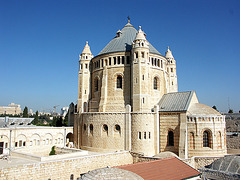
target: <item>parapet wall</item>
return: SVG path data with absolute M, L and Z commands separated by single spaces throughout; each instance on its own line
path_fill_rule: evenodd
M 98 155 L 89 156 L 73 158 L 66 159 L 62 160 L 58 160 L 47 162 L 42 162 L 30 164 L 21 165 L 8 168 L 4 168 L 0 169 L 0 179 L 6 180 L 11 179 L 25 180 L 26 179 L 36 179 L 40 180 L 53 179 L 71 179 L 69 178 L 75 179 L 79 178 L 81 174 L 85 173 L 92 170 L 109 166 L 118 166 L 128 164 L 133 164 L 133 158 L 129 152 L 124 151 L 124 152 L 111 153 Z

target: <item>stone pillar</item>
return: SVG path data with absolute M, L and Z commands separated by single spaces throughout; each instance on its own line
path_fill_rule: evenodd
M 108 79 L 107 74 L 107 68 L 108 67 L 104 66 L 103 73 L 102 82 L 101 93 L 101 97 L 99 105 L 99 112 L 105 112 L 107 100 L 107 77 Z
M 159 107 L 160 106 L 156 105 L 154 107 L 155 116 L 154 117 L 154 127 L 155 125 L 154 132 L 154 142 L 155 150 L 155 154 L 158 154 L 160 151 L 160 142 L 159 127 Z
M 124 137 L 125 143 L 125 150 L 131 151 L 131 107 L 130 105 L 126 105 L 126 109 L 125 120 L 125 139 Z
M 187 121 L 186 123 L 187 116 L 186 118 L 186 113 L 180 113 L 180 129 L 179 144 L 179 157 L 182 159 L 186 158 L 185 157 L 185 143 L 187 143 L 186 140 L 186 125 Z

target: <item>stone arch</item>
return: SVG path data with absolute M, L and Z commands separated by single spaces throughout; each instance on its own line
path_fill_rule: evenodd
M 153 89 L 156 90 L 160 90 L 160 76 L 158 74 L 154 74 L 153 79 Z
M 100 90 L 100 80 L 99 76 L 95 76 L 94 81 L 94 91 L 97 92 Z
M 32 135 L 30 139 L 30 146 L 33 146 L 40 145 L 40 141 L 41 139 L 39 134 L 36 133 Z
M 113 78 L 115 81 L 114 85 L 115 83 L 115 89 L 123 89 L 124 87 L 124 74 L 119 72 L 115 73 L 113 76 Z
M 4 135 L 0 135 L 1 139 L 0 141 L 2 142 L 2 146 L 0 148 L 3 148 L 1 149 L 0 150 L 0 154 L 4 152 L 4 148 L 9 148 L 9 142 L 10 144 L 8 136 Z
M 69 132 L 66 137 L 66 146 L 72 148 L 73 148 L 73 145 L 74 137 L 73 133 Z
M 212 131 L 210 129 L 206 128 L 204 130 L 203 128 L 201 135 L 202 133 L 202 147 L 207 147 L 212 148 L 213 147 L 212 144 L 212 140 L 213 142 L 212 137 Z
M 63 144 L 64 142 L 64 135 L 61 133 L 57 133 L 57 135 L 55 137 L 54 143 L 57 144 Z
M 68 142 L 69 139 L 69 142 L 73 142 L 74 138 L 74 137 L 73 133 L 69 132 L 66 137 Z
M 109 129 L 107 124 L 103 124 L 102 127 L 102 135 L 104 136 L 108 136 L 108 131 Z
M 51 133 L 46 133 L 44 136 L 46 146 L 47 145 L 51 145 L 53 142 L 53 137 Z
M 26 146 L 26 143 L 27 139 L 26 135 L 22 134 L 19 134 L 16 139 L 15 142 L 15 147 L 21 147 Z

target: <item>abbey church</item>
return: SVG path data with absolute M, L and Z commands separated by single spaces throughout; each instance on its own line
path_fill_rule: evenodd
M 116 35 L 96 57 L 92 55 L 88 41 L 79 57 L 79 70 L 77 112 L 74 121 L 74 142 L 77 148 L 101 152 L 111 152 L 125 150 L 142 154 L 146 156 L 153 156 L 165 151 L 170 151 L 182 158 L 186 158 L 196 156 L 203 156 L 222 155 L 226 154 L 226 140 L 225 117 L 217 111 L 206 105 L 200 104 L 195 91 L 182 92 L 178 92 L 178 87 L 175 58 L 168 47 L 164 56 L 151 45 L 141 27 L 137 31 L 129 21 L 121 30 L 117 31 Z

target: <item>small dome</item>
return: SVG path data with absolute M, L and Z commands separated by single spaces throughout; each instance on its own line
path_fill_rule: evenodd
M 90 48 L 88 44 L 88 41 L 86 41 L 86 44 L 82 52 L 82 54 L 91 54 L 91 52 Z
M 81 179 L 83 180 L 87 180 L 104 179 L 112 179 L 125 180 L 129 179 L 134 180 L 142 180 L 144 179 L 140 176 L 134 173 L 133 172 L 118 168 L 100 168 L 102 169 L 97 169 L 89 172 L 83 175 Z
M 174 58 L 171 51 L 170 52 L 169 45 L 166 53 L 165 52 L 165 57 L 168 59 Z
M 174 157 L 178 157 L 175 153 L 168 151 L 164 151 L 166 152 L 162 152 L 153 156 L 154 157 L 159 158 L 163 158 Z

